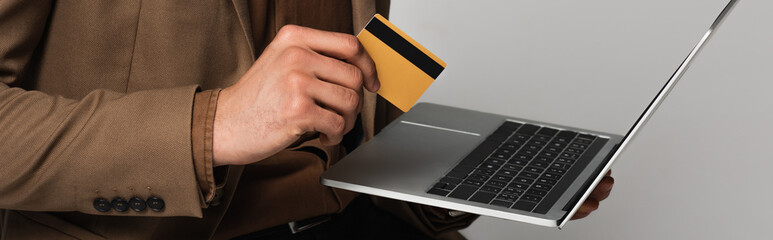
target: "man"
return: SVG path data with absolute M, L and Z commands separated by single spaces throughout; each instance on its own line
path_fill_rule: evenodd
M 351 34 L 360 29 L 375 12 L 388 13 L 388 3 L 369 1 L 56 1 L 4 0 L 0 2 L 0 156 L 0 206 L 3 216 L 0 238 L 68 239 L 227 238 L 413 238 L 420 237 L 461 238 L 456 230 L 468 226 L 476 216 L 451 214 L 445 210 L 379 198 L 358 197 L 356 193 L 324 187 L 318 183 L 320 174 L 358 144 L 362 137 L 367 140 L 400 112 L 371 93 L 380 88 L 373 62 Z M 583 207 L 580 218 L 595 209 L 611 188 L 611 177 Z

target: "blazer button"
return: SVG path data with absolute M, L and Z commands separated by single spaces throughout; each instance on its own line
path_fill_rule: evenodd
M 116 198 L 114 198 L 111 203 L 113 208 L 114 209 L 119 212 L 123 212 L 128 210 L 129 206 L 127 201 L 122 198 L 118 197 Z
M 129 205 L 132 210 L 139 212 L 144 211 L 146 208 L 146 204 L 144 200 L 138 197 L 132 197 L 129 202 Z
M 100 212 L 106 212 L 110 211 L 111 207 L 111 205 L 109 201 L 107 199 L 103 198 L 97 198 L 93 200 L 93 205 L 96 210 Z
M 165 206 L 165 204 L 162 198 L 154 196 L 152 196 L 148 198 L 146 202 L 148 207 L 152 210 L 155 211 L 162 211 Z

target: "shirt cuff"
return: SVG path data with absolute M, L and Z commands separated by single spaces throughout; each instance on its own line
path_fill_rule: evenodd
M 224 184 L 223 178 L 227 168 L 223 167 L 213 168 L 213 130 L 218 97 L 221 89 L 214 89 L 196 93 L 194 99 L 191 132 L 193 159 L 196 176 L 201 193 L 201 199 L 202 207 L 206 207 L 211 204 L 216 206 L 218 196 L 222 194 L 217 194 Z

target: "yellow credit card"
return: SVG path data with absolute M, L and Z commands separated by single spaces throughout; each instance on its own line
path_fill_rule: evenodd
M 357 36 L 363 46 L 374 61 L 381 86 L 377 93 L 406 113 L 444 69 L 447 64 L 430 52 L 379 14 L 376 14 Z

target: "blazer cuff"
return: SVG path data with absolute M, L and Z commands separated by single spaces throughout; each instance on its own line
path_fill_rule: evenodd
M 211 205 L 217 205 L 220 191 L 224 185 L 224 181 L 222 181 L 227 173 L 227 166 L 213 168 L 213 130 L 218 97 L 221 89 L 214 89 L 195 93 L 194 99 L 191 126 L 191 135 L 193 158 L 195 172 L 201 195 L 201 206 L 205 208 Z

